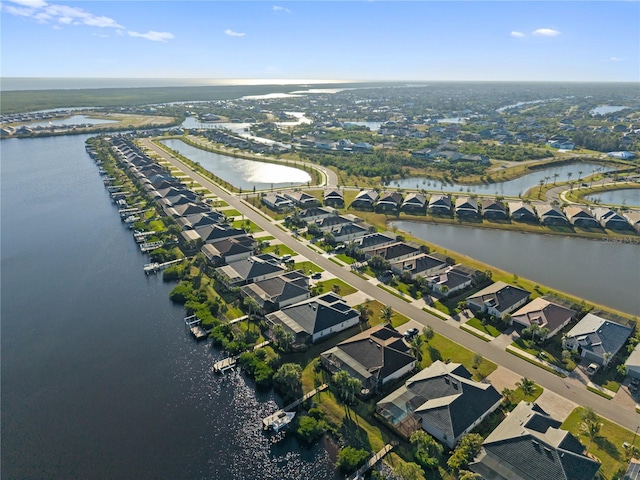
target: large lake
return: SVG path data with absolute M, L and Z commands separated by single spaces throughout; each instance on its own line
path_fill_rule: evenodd
M 31 127 L 40 126 L 47 126 L 52 125 L 56 126 L 71 125 L 98 125 L 102 124 L 119 123 L 115 120 L 101 119 L 88 117 L 84 115 L 73 115 L 69 117 L 46 120 L 35 122 L 27 125 Z
M 271 187 L 275 189 L 306 184 L 312 180 L 309 173 L 293 167 L 227 156 L 207 151 L 193 147 L 179 140 L 174 139 L 162 140 L 163 144 L 176 151 L 210 171 L 220 178 L 245 191 L 251 190 L 255 187 L 258 190 L 270 189 Z
M 634 189 L 626 189 L 614 190 L 590 195 L 586 198 L 590 201 L 598 200 L 603 204 L 634 206 L 640 206 L 640 191 L 639 187 Z
M 212 364 L 223 355 L 203 342 L 197 343 L 186 333 L 182 320 L 184 312 L 167 298 L 173 285 L 164 284 L 159 276 L 145 276 L 141 268 L 148 258 L 140 253 L 129 230 L 122 224 L 98 174 L 97 167 L 84 150 L 86 135 L 2 140 L 1 317 L 1 372 L 2 388 L 1 477 L 8 479 L 261 479 L 338 479 L 322 445 L 302 450 L 291 435 L 275 443 L 261 431 L 261 418 L 275 410 L 277 399 L 272 392 L 256 393 L 251 381 L 236 372 L 221 378 L 212 373 Z
M 539 181 L 544 180 L 549 184 L 554 184 L 554 174 L 558 174 L 556 182 L 565 182 L 569 179 L 568 172 L 573 180 L 577 180 L 579 176 L 584 177 L 591 174 L 603 165 L 587 162 L 571 163 L 532 171 L 524 176 L 508 181 L 477 185 L 451 184 L 442 184 L 442 182 L 422 177 L 416 177 L 394 180 L 389 185 L 410 189 L 442 190 L 448 192 L 459 192 L 516 197 L 520 194 L 524 195 L 527 190 L 535 186 L 539 186 Z M 499 179 L 499 172 L 492 172 L 491 176 L 495 179 Z M 604 172 L 614 170 L 605 168 Z
M 539 283 L 564 292 L 635 315 L 640 315 L 640 245 L 613 243 L 551 235 L 544 235 L 468 227 L 400 221 L 391 224 L 427 241 Z

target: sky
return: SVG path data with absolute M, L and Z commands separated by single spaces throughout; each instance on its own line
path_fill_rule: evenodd
M 640 81 L 640 0 L 624 1 L 388 1 L 298 1 L 294 2 L 246 1 L 131 1 L 1 0 L 0 77 L 216 78 L 349 80 L 574 81 Z

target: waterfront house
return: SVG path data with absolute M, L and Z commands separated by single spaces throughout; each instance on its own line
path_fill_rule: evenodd
M 627 359 L 625 363 L 626 375 L 634 379 L 640 379 L 640 343 L 635 346 L 635 347 Z
M 475 218 L 478 216 L 478 204 L 477 199 L 469 197 L 457 197 L 455 203 L 455 212 L 458 217 Z
M 356 196 L 354 200 L 351 204 L 351 208 L 360 209 L 373 210 L 375 204 L 378 199 L 379 195 L 375 190 L 361 190 Z
M 576 311 L 560 305 L 542 297 L 538 297 L 514 312 L 511 317 L 511 324 L 517 323 L 529 329 L 534 324 L 541 328 L 545 328 L 549 329 L 548 339 L 553 336 L 575 318 Z
M 222 213 L 212 210 L 207 211 L 178 216 L 175 220 L 176 222 L 183 230 L 190 230 L 210 225 L 219 224 L 224 223 L 225 217 Z
M 532 206 L 528 204 L 521 201 L 515 201 L 511 202 L 508 202 L 508 204 L 510 215 L 513 220 L 528 222 L 537 222 L 538 220 L 537 216 Z
M 293 201 L 279 194 L 268 194 L 262 197 L 262 203 L 271 209 L 277 212 L 283 211 L 287 209 L 293 209 L 294 205 Z
M 224 215 L 213 213 L 210 206 L 200 203 L 196 203 L 188 202 L 183 204 L 166 208 L 165 210 L 167 214 L 177 220 L 181 218 L 187 217 L 192 215 L 201 214 L 201 215 L 206 214 L 206 215 L 211 214 L 215 217 L 219 218 L 224 219 Z
M 262 314 L 270 313 L 290 305 L 295 304 L 310 298 L 309 277 L 305 275 L 299 270 L 280 274 L 276 276 L 255 282 L 241 287 L 241 292 L 244 297 L 250 297 L 254 299 L 260 308 Z
M 326 206 L 330 206 L 338 208 L 344 207 L 344 199 L 343 192 L 338 189 L 329 188 L 324 191 L 324 203 Z
M 536 206 L 537 213 L 541 223 L 545 225 L 561 226 L 568 225 L 568 221 L 565 215 L 559 207 L 553 205 L 545 204 L 540 204 Z
M 347 224 L 353 223 L 353 221 L 350 217 L 338 215 L 330 215 L 317 220 L 313 223 L 323 232 L 328 232 L 332 230 L 337 227 Z
M 640 232 L 640 211 L 628 211 L 623 213 L 624 218 L 629 222 L 629 224 L 635 231 Z
M 429 286 L 431 286 L 434 292 L 443 295 L 450 295 L 466 288 L 472 285 L 474 279 L 473 275 L 468 272 L 467 269 L 463 269 L 461 265 L 454 265 L 443 268 L 444 270 L 433 273 L 426 276 L 426 280 Z
M 624 345 L 634 329 L 590 313 L 589 313 L 569 331 L 564 339 L 565 347 L 571 350 L 578 350 L 582 357 L 605 367 L 615 355 Z
M 289 306 L 267 315 L 266 320 L 271 329 L 276 325 L 280 325 L 294 336 L 294 347 L 306 344 L 313 344 L 326 338 L 358 324 L 359 320 L 359 315 L 358 311 L 348 306 L 342 297 L 332 292 L 311 298 L 302 302 Z
M 402 204 L 403 198 L 401 192 L 394 192 L 388 191 L 386 192 L 382 192 L 375 206 L 375 210 L 378 212 L 387 212 L 389 211 L 394 212 L 398 210 Z
M 496 317 L 501 318 L 505 315 L 510 313 L 527 302 L 530 296 L 530 292 L 515 286 L 500 281 L 492 284 L 467 298 L 467 304 L 473 311 L 480 311 Z
M 332 228 L 329 232 L 333 235 L 335 243 L 343 243 L 351 241 L 363 236 L 367 235 L 369 233 L 369 229 L 361 225 L 353 223 L 345 223 Z
M 600 463 L 586 455 L 584 445 L 568 431 L 561 429 L 561 422 L 552 418 L 535 403 L 521 402 L 493 431 L 484 441 L 480 452 L 469 466 L 470 470 L 481 475 L 484 480 L 590 480 L 594 479 L 600 467 Z
M 217 267 L 218 266 L 249 258 L 253 253 L 255 245 L 255 240 L 249 236 L 240 236 L 242 237 L 228 238 L 209 243 L 205 243 L 202 247 L 201 250 L 210 264 Z
M 247 233 L 244 229 L 235 228 L 227 224 L 215 224 L 213 225 L 209 225 L 191 230 L 181 232 L 181 235 L 185 236 L 190 232 L 196 232 L 198 236 L 202 239 L 204 243 L 210 243 L 227 238 L 232 238 L 245 236 Z
M 444 269 L 447 267 L 446 262 L 424 253 L 414 254 L 413 255 L 403 259 L 397 259 L 390 261 L 390 268 L 395 274 L 400 275 L 407 272 L 410 276 L 413 281 L 419 276 L 426 277 Z
M 482 216 L 487 219 L 496 220 L 507 220 L 508 218 L 504 202 L 494 199 L 483 199 L 481 203 L 482 211 Z
M 354 241 L 356 248 L 364 253 L 377 248 L 392 244 L 396 242 L 396 237 L 391 235 L 376 232 L 356 239 Z
M 276 276 L 287 271 L 280 263 L 279 258 L 269 254 L 263 254 L 261 255 L 254 255 L 244 259 L 233 262 L 215 269 L 216 276 L 229 288 L 237 287 Z
M 616 151 L 612 152 L 608 152 L 607 155 L 614 158 L 626 160 L 631 159 L 635 157 L 635 154 L 631 152 L 627 151 Z M 629 138 L 627 137 L 622 137 L 625 138 Z
M 429 200 L 428 207 L 428 211 L 433 214 L 444 215 L 450 215 L 452 210 L 452 203 L 450 197 L 446 195 L 432 195 Z
M 382 246 L 375 249 L 368 250 L 365 254 L 365 258 L 369 259 L 374 256 L 379 255 L 385 260 L 392 262 L 401 260 L 420 254 L 421 252 L 420 246 L 416 245 L 411 245 L 404 242 L 398 242 Z
M 601 226 L 608 229 L 617 230 L 631 230 L 632 228 L 626 218 L 611 209 L 603 207 L 598 207 L 593 209 L 594 216 Z
M 300 191 L 288 191 L 283 193 L 284 197 L 292 201 L 293 203 L 301 208 L 305 208 L 316 207 L 320 206 L 320 201 L 316 198 L 304 192 Z
M 352 377 L 361 381 L 363 389 L 363 394 L 375 393 L 383 389 L 384 385 L 391 381 L 398 379 L 409 373 L 415 368 L 416 360 L 402 334 L 389 325 L 384 324 L 375 326 L 348 339 L 321 354 L 320 358 L 322 366 L 332 374 L 345 370 Z
M 586 228 L 590 228 L 599 227 L 600 225 L 598 222 L 587 208 L 583 206 L 573 205 L 565 207 L 564 212 L 568 220 L 572 225 L 581 227 Z
M 438 360 L 406 381 L 405 385 L 384 398 L 377 403 L 376 412 L 393 428 L 406 438 L 410 437 L 411 433 L 421 428 L 448 447 L 453 448 L 460 438 L 474 429 L 477 425 L 500 405 L 503 396 L 490 384 L 474 381 L 470 372 L 459 363 L 446 363 Z
M 420 193 L 410 192 L 405 198 L 400 208 L 402 212 L 409 213 L 413 213 L 424 214 L 426 211 L 426 205 L 427 200 L 425 195 Z

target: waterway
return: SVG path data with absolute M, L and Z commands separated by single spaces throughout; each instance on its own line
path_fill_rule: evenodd
M 236 373 L 218 378 L 211 370 L 214 361 L 223 357 L 222 353 L 192 339 L 182 325 L 183 309 L 172 304 L 167 297 L 172 285 L 164 284 L 159 276 L 144 276 L 142 266 L 147 262 L 118 216 L 98 174 L 96 166 L 84 150 L 85 135 L 2 140 L 1 291 L 1 366 L 2 416 L 0 477 L 10 479 L 76 478 L 201 479 L 337 479 L 324 446 L 301 449 L 290 434 L 274 442 L 261 431 L 260 418 L 274 411 L 279 400 L 272 392 L 256 392 L 251 381 Z
M 71 117 L 39 121 L 28 124 L 29 127 L 46 126 L 54 125 L 52 126 L 75 125 L 96 125 L 114 123 L 119 123 L 115 120 L 101 119 L 88 117 L 84 115 L 72 115 Z
M 306 184 L 312 180 L 310 174 L 297 168 L 287 166 L 227 156 L 199 149 L 186 144 L 180 140 L 170 139 L 161 141 L 163 144 L 176 151 L 210 171 L 220 178 L 246 191 L 252 190 L 254 187 L 258 190 L 270 189 L 272 187 L 276 189 Z
M 614 190 L 591 195 L 587 197 L 587 200 L 592 201 L 599 200 L 602 204 L 621 205 L 640 207 L 640 189 L 621 189 L 619 190 Z
M 544 180 L 549 184 L 553 184 L 555 174 L 559 174 L 555 181 L 566 182 L 569 178 L 567 174 L 571 173 L 571 178 L 577 180 L 579 176 L 584 177 L 593 173 L 599 168 L 604 168 L 600 164 L 588 162 L 575 163 L 555 166 L 538 170 L 534 170 L 530 173 L 512 180 L 487 184 L 469 185 L 455 183 L 451 184 L 443 184 L 442 182 L 424 177 L 415 177 L 393 180 L 390 185 L 402 188 L 413 189 L 440 190 L 447 192 L 459 192 L 516 197 L 523 194 L 529 189 L 539 185 L 539 180 Z M 499 172 L 491 172 L 493 179 L 500 179 Z M 602 171 L 610 171 L 614 169 L 606 169 Z
M 536 282 L 581 298 L 635 315 L 640 315 L 640 245 L 613 243 L 569 237 L 446 225 L 396 221 L 392 225 L 419 238 Z M 457 258 L 459 262 L 464 263 L 464 258 Z
M 595 108 L 590 111 L 591 116 L 592 115 L 605 115 L 609 113 L 612 113 L 623 110 L 629 107 L 622 106 L 618 106 L 604 105 Z

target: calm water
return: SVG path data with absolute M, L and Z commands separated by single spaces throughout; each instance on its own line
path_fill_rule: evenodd
M 547 286 L 582 298 L 636 315 L 640 314 L 640 245 L 613 243 L 566 237 L 435 224 L 397 221 L 393 225 L 422 239 Z
M 448 184 L 441 188 L 441 182 L 422 177 L 415 177 L 396 180 L 391 181 L 391 185 L 410 189 L 443 190 L 447 192 L 464 192 L 515 197 L 526 192 L 530 187 L 539 186 L 539 180 L 549 177 L 548 184 L 554 184 L 554 174 L 558 174 L 557 182 L 565 182 L 569 179 L 567 174 L 571 172 L 573 180 L 577 180 L 580 172 L 582 178 L 593 173 L 598 168 L 603 166 L 588 162 L 582 162 L 567 165 L 556 166 L 539 170 L 535 170 L 531 173 L 509 181 L 478 185 Z M 495 180 L 499 179 L 499 172 L 491 172 L 492 176 Z M 614 169 L 604 169 L 609 172 Z
M 220 178 L 244 190 L 250 190 L 254 187 L 258 190 L 269 189 L 272 185 L 275 189 L 305 184 L 312 180 L 308 172 L 291 167 L 232 157 L 202 150 L 186 144 L 180 140 L 170 139 L 161 141 L 170 148 L 176 151 L 210 171 Z
M 589 112 L 593 115 L 604 115 L 610 113 L 612 113 L 623 110 L 629 107 L 622 106 L 618 106 L 605 105 L 594 108 Z
M 586 198 L 590 201 L 598 200 L 603 204 L 622 205 L 624 204 L 628 206 L 640 206 L 640 189 L 620 189 L 591 195 Z
M 183 309 L 172 305 L 167 296 L 172 286 L 163 284 L 160 277 L 143 275 L 142 268 L 148 257 L 141 255 L 129 231 L 122 225 L 98 175 L 96 166 L 84 151 L 85 135 L 2 140 L 1 317 L 2 428 L 1 477 L 9 479 L 79 478 L 200 479 L 334 479 L 334 472 L 324 448 L 300 449 L 291 435 L 274 444 L 260 429 L 260 418 L 276 409 L 274 393 L 256 393 L 250 381 L 236 373 L 220 378 L 212 373 L 211 365 L 223 356 L 203 342 L 196 344 L 183 328 Z
M 104 119 L 92 118 L 82 115 L 73 115 L 66 118 L 46 120 L 28 124 L 28 126 L 68 125 L 74 125 L 89 124 L 94 125 L 114 123 L 118 123 L 118 120 L 110 120 Z

